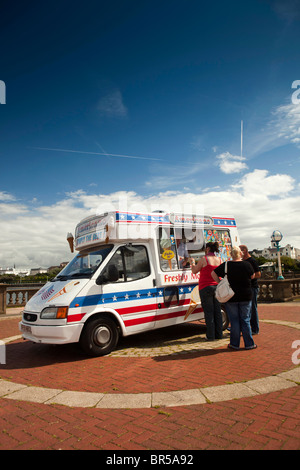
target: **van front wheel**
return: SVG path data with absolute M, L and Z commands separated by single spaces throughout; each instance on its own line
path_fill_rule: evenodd
M 80 345 L 83 350 L 88 354 L 92 356 L 101 356 L 109 354 L 113 350 L 114 350 L 118 342 L 119 336 L 119 332 L 117 326 L 113 320 L 109 318 L 105 317 L 99 317 L 93 320 L 92 320 L 86 324 L 83 330 L 80 340 Z

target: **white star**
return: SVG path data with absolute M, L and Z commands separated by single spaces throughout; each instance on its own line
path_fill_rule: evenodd
M 148 295 L 149 298 L 151 296 L 151 292 L 148 292 L 147 296 Z
M 116 301 L 117 299 L 117 297 L 115 296 L 113 296 L 113 301 Z
M 140 293 L 137 293 L 137 298 L 140 298 Z
M 159 291 L 159 295 L 161 296 L 162 295 L 162 291 Z
M 129 297 L 127 293 L 125 296 L 125 300 L 128 300 Z
M 188 289 L 190 293 L 192 289 L 192 288 L 190 286 Z

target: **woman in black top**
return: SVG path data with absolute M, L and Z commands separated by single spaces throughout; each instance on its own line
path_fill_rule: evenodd
M 230 335 L 230 343 L 227 347 L 234 349 L 239 349 L 240 345 L 240 334 L 242 333 L 245 346 L 245 349 L 253 349 L 257 347 L 254 343 L 252 336 L 250 324 L 252 296 L 251 280 L 254 276 L 254 270 L 250 264 L 242 260 L 242 253 L 239 247 L 233 247 L 231 252 L 232 260 L 227 262 L 227 275 L 229 283 L 235 294 L 226 304 L 226 310 L 231 324 Z M 223 263 L 213 271 L 212 274 L 213 279 L 217 282 L 225 276 L 225 263 Z

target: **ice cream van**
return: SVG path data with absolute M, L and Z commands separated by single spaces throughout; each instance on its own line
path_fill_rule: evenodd
M 37 343 L 58 344 L 79 343 L 85 352 L 93 356 L 107 355 L 116 348 L 120 336 L 127 336 L 188 321 L 202 320 L 204 316 L 200 301 L 198 288 L 199 274 L 193 274 L 188 262 L 188 255 L 196 260 L 203 255 L 205 244 L 210 241 L 218 241 L 221 249 L 220 254 L 223 261 L 229 258 L 231 246 L 240 244 L 235 217 L 206 216 L 169 213 L 158 211 L 150 213 L 116 211 L 84 218 L 76 227 L 75 236 L 68 234 L 71 251 L 78 252 L 69 264 L 53 279 L 42 287 L 26 304 L 19 327 L 23 338 Z M 225 328 L 227 313 L 223 310 Z

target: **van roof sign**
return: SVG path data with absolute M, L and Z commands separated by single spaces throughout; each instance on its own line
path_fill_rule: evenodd
M 212 217 L 203 215 L 174 213 L 169 213 L 158 211 L 148 213 L 124 211 L 115 211 L 97 215 L 93 215 L 84 219 L 77 225 L 75 233 L 75 246 L 77 250 L 104 242 L 108 243 L 108 240 L 145 239 L 153 238 L 155 235 L 155 227 L 163 225 L 168 226 L 197 228 L 202 229 L 206 228 L 208 229 L 237 227 L 234 218 L 230 217 Z

